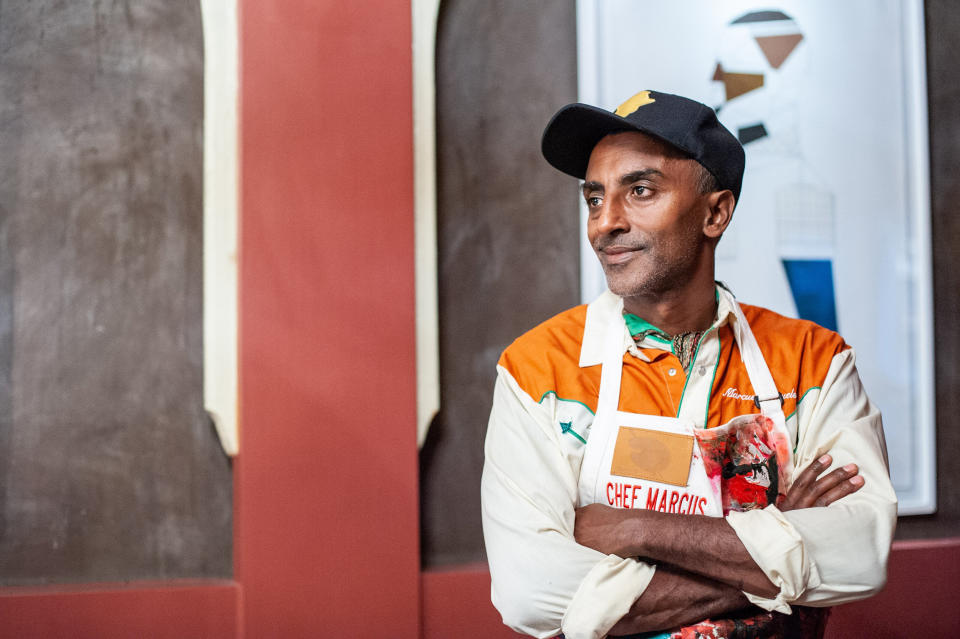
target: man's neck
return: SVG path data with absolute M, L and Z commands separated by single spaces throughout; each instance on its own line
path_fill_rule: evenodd
M 653 296 L 641 296 L 624 298 L 624 310 L 641 318 L 672 336 L 694 331 L 704 331 L 712 325 L 716 315 L 717 304 L 715 286 L 711 281 Z

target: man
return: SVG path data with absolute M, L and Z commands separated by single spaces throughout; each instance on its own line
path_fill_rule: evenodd
M 714 252 L 739 198 L 744 166 L 743 149 L 707 106 L 678 96 L 644 90 L 612 113 L 583 104 L 567 105 L 556 114 L 544 132 L 542 151 L 553 167 L 580 179 L 588 213 L 588 237 L 604 269 L 609 291 L 592 303 L 563 312 L 516 340 L 502 355 L 486 442 L 482 491 L 483 525 L 492 579 L 492 599 L 508 626 L 533 636 L 574 638 L 649 633 L 653 636 L 769 637 L 822 635 L 826 606 L 869 596 L 881 589 L 896 515 L 896 499 L 889 479 L 880 416 L 862 390 L 851 350 L 838 335 L 814 324 L 738 303 L 714 278 Z

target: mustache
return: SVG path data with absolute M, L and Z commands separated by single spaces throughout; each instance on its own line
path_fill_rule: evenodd
M 593 243 L 593 247 L 595 251 L 601 252 L 613 249 L 616 250 L 639 250 L 645 248 L 645 244 L 638 240 L 629 240 L 625 238 L 619 237 L 602 236 L 597 238 Z

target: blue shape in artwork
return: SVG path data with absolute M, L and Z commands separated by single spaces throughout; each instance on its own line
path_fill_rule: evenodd
M 833 331 L 837 331 L 836 305 L 831 261 L 827 259 L 782 259 L 783 263 L 799 316 L 803 319 L 809 320 Z
M 568 433 L 572 428 L 572 421 L 568 421 L 570 422 L 559 422 L 563 435 L 564 434 Z

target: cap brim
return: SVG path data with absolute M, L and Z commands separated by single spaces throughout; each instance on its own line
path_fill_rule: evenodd
M 685 155 L 694 156 L 689 150 L 665 137 L 657 130 L 636 124 L 614 113 L 593 106 L 580 103 L 574 103 L 561 108 L 550 121 L 544 131 L 541 143 L 542 154 L 549 163 L 560 171 L 577 178 L 584 179 L 592 150 L 601 139 L 614 132 L 635 131 L 649 135 L 662 141 Z
M 605 136 L 616 131 L 640 130 L 618 115 L 596 107 L 579 103 L 574 103 L 561 108 L 550 121 L 544 131 L 541 144 L 542 154 L 549 163 L 560 171 L 582 180 L 586 173 L 590 155 L 595 145 Z

